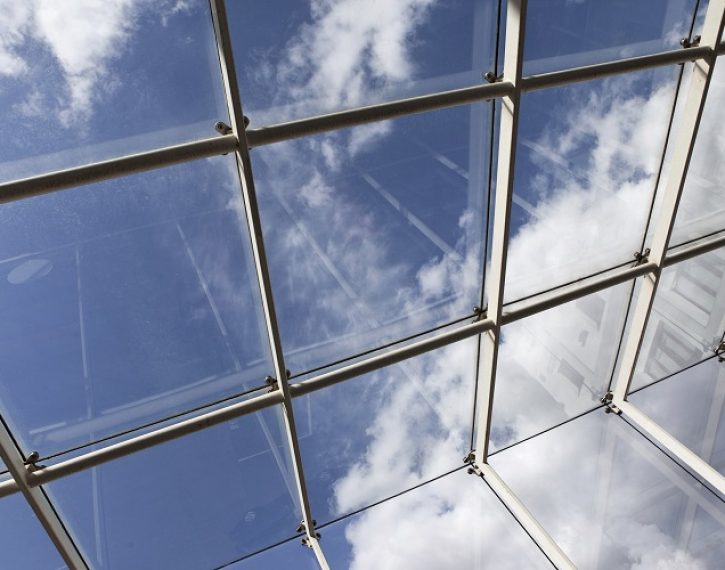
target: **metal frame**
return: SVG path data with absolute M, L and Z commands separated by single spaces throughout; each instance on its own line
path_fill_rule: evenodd
M 25 460 L 5 423 L 0 420 L 0 453 L 13 478 L 0 484 L 0 498 L 21 491 L 70 569 L 89 567 L 41 486 L 55 480 L 250 413 L 279 405 L 282 410 L 295 496 L 302 515 L 301 531 L 323 570 L 329 568 L 317 533 L 307 492 L 292 399 L 477 335 L 482 345 L 475 413 L 476 427 L 473 452 L 468 458 L 473 471 L 482 477 L 556 568 L 575 568 L 572 562 L 487 462 L 500 330 L 507 324 L 607 288 L 639 278 L 643 288 L 633 309 L 632 325 L 625 341 L 619 376 L 615 379 L 610 406 L 664 448 L 673 458 L 724 496 L 725 479 L 626 400 L 662 268 L 725 246 L 725 234 L 701 239 L 668 253 L 669 241 L 716 58 L 725 52 L 725 44 L 721 43 L 725 13 L 725 0 L 710 0 L 700 46 L 524 77 L 522 73 L 527 0 L 508 0 L 503 78 L 492 83 L 409 98 L 253 129 L 246 129 L 236 77 L 224 0 L 210 0 L 231 128 L 228 134 L 58 171 L 0 184 L 0 204 L 175 164 L 234 152 L 236 159 L 266 328 L 274 366 L 273 390 L 168 425 L 41 468 Z M 488 310 L 472 322 L 459 325 L 294 384 L 289 383 L 279 333 L 256 196 L 250 148 L 386 119 L 494 99 L 501 100 L 498 164 L 491 267 L 487 280 Z M 523 93 L 602 77 L 693 61 L 695 71 L 678 125 L 671 170 L 659 216 L 654 225 L 654 237 L 649 258 L 507 306 L 503 305 L 520 97 Z

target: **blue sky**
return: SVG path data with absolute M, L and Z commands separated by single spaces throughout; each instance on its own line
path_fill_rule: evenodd
M 0 311 L 0 408 L 26 454 L 36 449 L 44 457 L 262 386 L 271 366 L 233 156 L 202 160 L 6 205 L 0 211 Z M 293 375 L 467 316 L 480 301 L 484 264 L 492 102 L 412 116 L 251 150 L 286 362 Z M 208 8 L 203 1 L 76 0 L 63 8 L 43 0 L 22 4 L 0 0 L 9 15 L 0 33 L 0 165 L 1 181 L 214 135 L 214 122 L 227 119 Z M 527 94 L 523 97 L 506 301 L 630 260 L 641 247 L 679 68 L 667 68 Z M 273 408 L 51 484 L 47 488 L 90 561 L 102 568 L 217 567 L 293 536 L 299 518 L 280 411 Z M 492 0 L 300 1 L 236 1 L 227 4 L 242 98 L 253 127 L 405 96 L 478 84 L 494 64 L 498 3 Z M 456 468 L 470 447 L 476 346 L 472 339 L 300 399 L 294 405 L 313 509 L 320 525 Z M 504 330 L 492 435 L 494 447 L 504 447 L 595 406 L 609 379 L 626 313 L 628 285 L 529 318 Z M 468 568 L 482 563 L 482 552 L 467 549 L 459 531 L 477 516 L 482 542 L 505 568 L 545 562 L 483 484 L 464 473 L 455 473 L 404 497 L 325 527 L 322 541 L 335 568 L 395 568 L 398 555 L 421 567 L 447 567 L 434 553 L 433 535 Z M 526 50 L 526 74 L 675 48 L 689 27 L 694 1 L 612 2 L 604 12 L 593 0 L 531 2 Z M 535 441 L 499 454 L 501 468 L 558 539 L 581 558 L 579 530 L 565 524 L 571 513 L 549 507 L 532 473 L 543 470 L 565 490 L 587 444 L 608 430 L 597 413 L 555 466 L 544 465 L 548 447 Z M 610 516 L 604 534 L 623 545 L 611 560 L 631 568 L 644 563 L 640 540 L 658 541 L 660 558 L 708 565 L 714 558 L 676 542 L 675 507 L 622 524 Z M 15 567 L 32 535 L 34 567 L 62 566 L 18 496 L 2 500 L 3 520 L 24 521 L 4 528 L 0 566 Z M 708 170 L 709 150 L 696 152 L 680 235 L 692 237 L 723 225 L 707 201 L 719 175 Z M 302 567 L 312 561 L 297 539 L 234 567 Z M 718 140 L 721 111 L 709 108 L 704 137 Z M 713 374 L 703 368 L 703 393 L 713 389 Z M 662 472 L 656 461 L 638 457 L 639 465 Z M 371 546 L 380 534 L 388 538 L 384 549 Z M 631 449 L 620 433 L 616 449 Z

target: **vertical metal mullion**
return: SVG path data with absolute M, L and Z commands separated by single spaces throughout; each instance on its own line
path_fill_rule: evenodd
M 210 0 L 212 15 L 232 130 L 239 142 L 238 149 L 235 154 L 241 183 L 242 192 L 263 310 L 278 389 L 282 393 L 285 425 L 302 517 L 302 525 L 306 534 L 306 542 L 312 549 L 322 570 L 329 570 L 329 566 L 324 556 L 314 527 L 309 498 L 307 491 L 288 380 L 274 304 L 271 283 L 263 239 L 262 227 L 256 195 L 248 144 L 246 139 L 244 118 L 233 59 L 231 42 L 224 0 Z
M 504 60 L 504 80 L 512 82 L 515 86 L 512 95 L 503 99 L 501 104 L 497 171 L 496 196 L 494 207 L 494 222 L 492 234 L 491 265 L 487 275 L 488 308 L 486 316 L 494 322 L 494 328 L 481 335 L 481 361 L 479 365 L 479 382 L 476 405 L 476 432 L 474 440 L 475 460 L 480 464 L 487 462 L 491 418 L 500 333 L 509 235 L 510 213 L 513 191 L 513 182 L 523 62 L 523 50 L 525 34 L 526 0 L 508 0 Z
M 680 200 L 685 181 L 716 60 L 715 48 L 720 42 L 725 14 L 725 0 L 713 0 L 709 3 L 701 38 L 701 46 L 713 48 L 712 54 L 707 58 L 696 60 L 693 64 L 693 71 L 679 124 L 675 130 L 676 136 L 668 179 L 665 187 L 659 214 L 654 226 L 649 261 L 656 264 L 656 269 L 642 278 L 640 291 L 632 315 L 632 323 L 624 347 L 620 371 L 613 385 L 612 392 L 614 405 L 618 405 L 626 400 L 641 348 L 642 343 L 656 293 L 663 264 L 673 229 Z
M 25 498 L 66 564 L 72 570 L 88 570 L 89 566 L 79 548 L 75 543 L 57 512 L 42 488 L 29 486 L 27 482 L 28 470 L 31 468 L 26 465 L 22 454 L 4 421 L 0 418 L 0 455 Z

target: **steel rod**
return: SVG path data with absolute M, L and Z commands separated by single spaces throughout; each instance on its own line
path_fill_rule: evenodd
M 0 184 L 0 204 L 80 186 L 135 173 L 154 169 L 202 158 L 230 153 L 237 149 L 237 138 L 232 135 L 222 135 L 215 137 L 158 149 L 58 171 Z

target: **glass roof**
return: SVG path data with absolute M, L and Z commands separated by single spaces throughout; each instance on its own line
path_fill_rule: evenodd
M 719 568 L 725 552 L 725 225 L 722 206 L 724 141 L 722 114 L 725 0 L 539 0 L 329 0 L 249 2 L 238 0 L 77 0 L 23 3 L 0 0 L 0 405 L 0 568 L 91 569 L 145 568 L 214 569 L 581 568 Z

